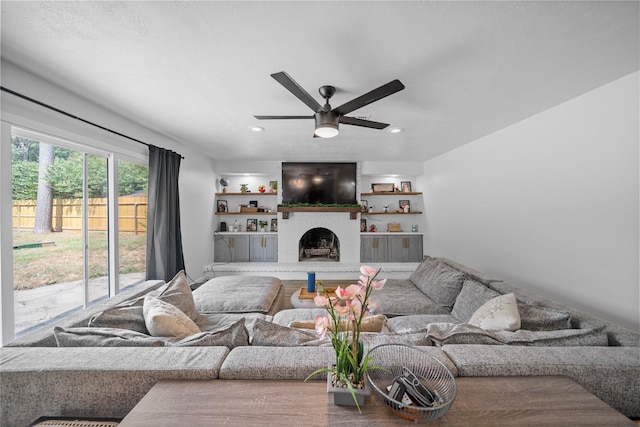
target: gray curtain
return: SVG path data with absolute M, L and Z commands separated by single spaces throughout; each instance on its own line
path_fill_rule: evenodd
M 149 153 L 148 201 L 146 259 L 146 280 L 161 279 L 167 281 L 171 280 L 177 272 L 184 269 L 184 259 L 182 245 L 180 221 L 180 210 L 178 184 L 178 180 L 181 156 L 174 152 L 150 145 Z

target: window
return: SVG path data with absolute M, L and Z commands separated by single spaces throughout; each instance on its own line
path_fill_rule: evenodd
M 116 154 L 45 135 L 12 127 L 11 138 L 13 254 L 14 323 L 16 335 L 20 335 L 80 308 L 116 294 L 121 288 L 143 282 L 145 274 L 147 167 Z

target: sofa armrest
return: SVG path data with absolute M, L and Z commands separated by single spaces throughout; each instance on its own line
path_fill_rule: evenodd
M 539 347 L 459 344 L 442 346 L 443 350 L 458 368 L 458 372 L 460 377 L 493 376 L 533 376 L 556 375 L 566 376 L 574 380 L 602 400 L 629 417 L 640 417 L 640 353 L 638 347 Z
M 225 347 L 182 347 L 160 348 L 128 347 L 109 348 L 99 347 L 81 347 L 61 348 L 53 347 L 19 348 L 0 348 L 0 394 L 2 398 L 0 425 L 27 425 L 42 416 L 96 417 L 124 417 L 159 379 L 216 379 L 223 360 L 230 351 Z

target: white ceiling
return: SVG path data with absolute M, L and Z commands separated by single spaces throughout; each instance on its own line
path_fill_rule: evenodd
M 214 159 L 424 161 L 536 114 L 639 69 L 639 2 L 615 2 L 513 1 L 479 2 L 412 1 L 288 2 L 26 2 L 2 1 L 2 57 L 132 120 L 194 148 Z M 328 83 L 339 90 L 330 102 L 335 107 L 398 77 L 407 89 L 350 113 L 406 129 L 404 133 L 396 134 L 341 124 L 338 138 L 313 140 L 313 120 L 257 121 L 252 115 L 312 115 L 312 111 L 269 76 L 284 70 L 321 102 L 317 89 Z M 266 131 L 257 134 L 248 130 L 249 125 L 262 125 Z M 39 93 L 24 93 L 37 99 Z M 82 111 L 69 111 L 82 117 Z

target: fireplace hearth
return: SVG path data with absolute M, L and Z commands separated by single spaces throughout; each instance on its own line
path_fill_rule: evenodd
M 300 239 L 299 244 L 299 261 L 330 261 L 339 262 L 340 258 L 340 247 L 337 235 L 327 228 L 320 227 L 316 227 L 305 232 Z

